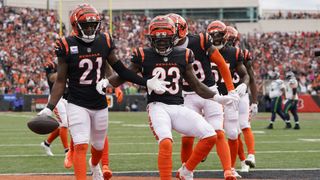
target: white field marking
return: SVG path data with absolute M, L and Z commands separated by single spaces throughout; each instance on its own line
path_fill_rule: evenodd
M 256 154 L 272 154 L 276 153 L 280 154 L 285 153 L 319 153 L 320 151 L 320 150 L 309 150 L 305 151 L 256 151 Z M 108 155 L 113 156 L 136 156 L 141 155 L 145 156 L 146 155 L 155 156 L 159 153 L 149 152 L 151 153 L 144 152 L 146 153 L 111 153 Z M 22 157 L 47 157 L 47 155 L 45 154 L 25 154 L 21 155 L 0 155 L 0 158 L 5 158 Z M 66 155 L 62 154 L 56 154 L 54 156 L 59 157 L 63 157 Z M 174 152 L 171 154 L 176 155 L 180 155 L 180 152 Z M 212 152 L 209 154 L 216 154 L 216 152 Z M 87 156 L 92 156 L 89 154 L 87 154 Z
M 149 125 L 145 124 L 124 124 L 121 126 L 130 127 L 144 127 L 142 128 L 146 127 L 149 127 Z
M 265 131 L 251 131 L 255 134 L 265 134 Z
M 320 139 L 301 139 L 303 138 L 299 139 L 301 138 L 297 139 L 300 141 L 313 142 L 320 142 Z
M 55 173 L 5 173 L 1 174 L 0 172 L 0 176 L 23 176 L 42 175 L 72 175 L 75 173 L 71 172 L 59 172 Z M 271 169 L 273 168 L 267 169 L 256 169 L 255 167 L 254 171 L 316 171 L 320 170 L 320 168 L 297 168 L 279 169 Z M 112 172 L 113 174 L 122 175 L 134 173 L 142 174 L 145 173 L 149 174 L 152 173 L 158 173 L 158 170 L 152 170 L 148 171 L 114 171 Z M 206 170 L 195 170 L 198 172 L 222 172 L 222 170 L 218 169 L 214 170 L 210 169 Z M 90 174 L 88 171 L 87 174 Z

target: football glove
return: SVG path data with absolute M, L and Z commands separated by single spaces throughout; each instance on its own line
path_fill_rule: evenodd
M 234 90 L 233 90 L 229 92 L 228 95 L 229 96 L 236 98 L 235 99 L 232 104 L 229 104 L 233 106 L 233 109 L 238 111 L 239 109 L 239 105 L 240 97 L 238 93 Z
M 160 71 L 158 71 L 153 78 L 152 78 L 148 80 L 147 81 L 147 86 L 148 94 L 151 94 L 153 90 L 156 94 L 162 94 L 169 90 L 168 89 L 166 86 L 166 85 L 170 85 L 171 83 L 167 81 L 165 81 L 158 79 L 160 75 Z
M 96 85 L 96 90 L 102 95 L 106 95 L 105 90 L 105 89 L 109 84 L 109 80 L 107 79 L 101 79 Z
M 236 91 L 239 95 L 241 97 L 245 95 L 247 90 L 247 85 L 244 83 L 242 83 L 238 86 L 237 86 L 236 90 L 235 88 Z
M 229 96 L 230 95 L 222 96 L 218 94 L 217 94 L 211 99 L 223 105 L 225 105 L 233 103 L 234 101 L 238 101 L 239 100 L 235 97 Z
M 37 115 L 40 116 L 51 116 L 53 112 L 51 112 L 53 111 L 48 108 L 46 107 L 40 111 Z
M 258 112 L 258 107 L 256 103 L 252 103 L 250 108 L 251 110 L 251 114 L 252 116 L 256 116 Z
M 117 99 L 117 103 L 121 103 L 123 99 L 123 92 L 120 87 L 116 87 L 118 88 L 115 88 L 115 95 Z

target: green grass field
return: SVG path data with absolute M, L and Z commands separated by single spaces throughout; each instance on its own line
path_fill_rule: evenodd
M 283 129 L 285 123 L 277 119 L 273 130 L 264 129 L 267 125 L 269 120 L 270 114 L 264 113 L 260 113 L 252 123 L 256 141 L 256 153 L 257 169 L 289 169 L 312 168 L 320 168 L 320 113 L 312 113 L 300 114 L 300 118 L 301 130 L 287 130 Z M 56 139 L 52 145 L 52 150 L 55 155 L 54 157 L 47 157 L 42 149 L 39 145 L 47 137 L 34 134 L 27 128 L 26 123 L 29 119 L 35 115 L 31 113 L 22 113 L 2 112 L 0 115 L 0 174 L 9 173 L 56 173 L 73 172 L 63 168 L 63 161 L 64 155 L 60 139 Z M 116 172 L 127 171 L 157 171 L 157 143 L 152 134 L 148 126 L 147 115 L 145 112 L 138 113 L 118 112 L 111 112 L 109 124 L 110 160 L 112 170 Z M 214 150 L 207 160 L 196 168 L 199 170 L 220 170 L 220 163 Z M 174 133 L 173 167 L 174 171 L 180 167 L 180 136 L 176 133 Z

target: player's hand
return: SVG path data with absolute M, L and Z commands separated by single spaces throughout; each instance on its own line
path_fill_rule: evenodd
M 256 103 L 252 103 L 250 107 L 251 113 L 252 116 L 256 116 L 258 112 L 258 107 Z
M 148 80 L 147 81 L 147 86 L 148 94 L 151 94 L 153 90 L 156 94 L 161 94 L 166 93 L 164 92 L 168 91 L 168 88 L 166 86 L 166 85 L 170 85 L 171 83 L 167 81 L 165 81 L 158 79 L 160 75 L 160 72 L 157 72 L 154 77 Z
M 241 97 L 245 95 L 247 90 L 247 85 L 244 83 L 242 83 L 238 86 L 237 86 L 236 90 L 235 88 L 236 91 L 239 95 Z
M 235 99 L 231 105 L 233 106 L 233 109 L 238 111 L 239 109 L 239 105 L 240 97 L 238 93 L 237 94 L 236 90 L 233 90 L 229 92 L 228 95 L 229 96 L 236 98 Z
M 120 87 L 116 87 L 118 88 L 115 88 L 115 95 L 117 99 L 117 103 L 121 103 L 123 99 L 123 92 Z
M 106 95 L 105 90 L 104 92 L 105 88 L 109 85 L 109 80 L 107 79 L 101 79 L 96 85 L 96 90 L 102 95 Z
M 46 107 L 40 111 L 37 115 L 40 116 L 51 116 L 53 112 L 51 112 L 53 111 L 48 108 Z
M 238 98 L 230 96 L 231 95 L 222 96 L 218 94 L 216 94 L 213 98 L 213 100 L 223 105 L 228 105 L 234 103 L 238 104 L 238 100 L 239 102 Z

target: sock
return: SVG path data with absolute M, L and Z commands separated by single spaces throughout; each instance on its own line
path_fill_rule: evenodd
M 68 129 L 65 127 L 61 127 L 59 133 L 61 141 L 63 145 L 64 149 L 69 149 L 68 146 Z
M 171 180 L 172 172 L 172 140 L 168 138 L 162 140 L 159 145 L 158 162 L 158 167 L 160 175 L 160 179 L 163 180 Z
M 198 164 L 207 156 L 213 147 L 216 142 L 217 138 L 216 136 L 211 136 L 200 140 L 197 144 L 193 151 L 193 152 L 188 160 L 185 164 L 185 166 L 189 171 L 193 171 Z
M 188 160 L 192 153 L 193 149 L 194 137 L 182 137 L 181 152 L 181 162 L 184 163 Z
M 99 150 L 95 149 L 92 145 L 91 148 L 91 162 L 93 166 L 96 166 L 99 162 L 101 158 L 103 151 L 104 150 Z
M 221 164 L 224 171 L 226 170 L 230 170 L 231 168 L 231 163 L 230 150 L 228 145 L 225 139 L 225 136 L 223 131 L 221 130 L 217 130 L 216 133 L 217 133 L 216 150 L 218 155 L 220 159 Z
M 86 180 L 86 153 L 88 148 L 88 144 L 79 144 L 74 146 L 73 163 L 75 176 L 77 180 Z
M 246 128 L 242 130 L 244 137 L 245 142 L 247 147 L 248 153 L 249 154 L 255 154 L 255 150 L 254 147 L 255 145 L 254 136 L 252 132 L 251 128 Z
M 241 139 L 241 135 L 239 133 L 238 140 L 238 154 L 240 161 L 243 161 L 247 158 L 245 156 L 243 144 Z
M 60 129 L 58 128 L 52 132 L 47 139 L 48 140 L 46 140 L 49 145 L 59 136 L 59 133 Z
M 69 149 L 70 147 L 70 151 L 74 151 L 74 145 L 72 137 L 71 136 L 70 144 Z
M 238 139 L 233 140 L 229 139 L 228 138 L 229 149 L 230 147 L 231 162 L 231 167 L 233 167 L 234 169 L 235 165 L 235 164 L 238 152 Z
M 108 141 L 108 137 L 106 136 L 105 138 L 104 147 L 101 159 L 102 163 L 102 165 L 106 165 L 109 166 L 109 150 Z

